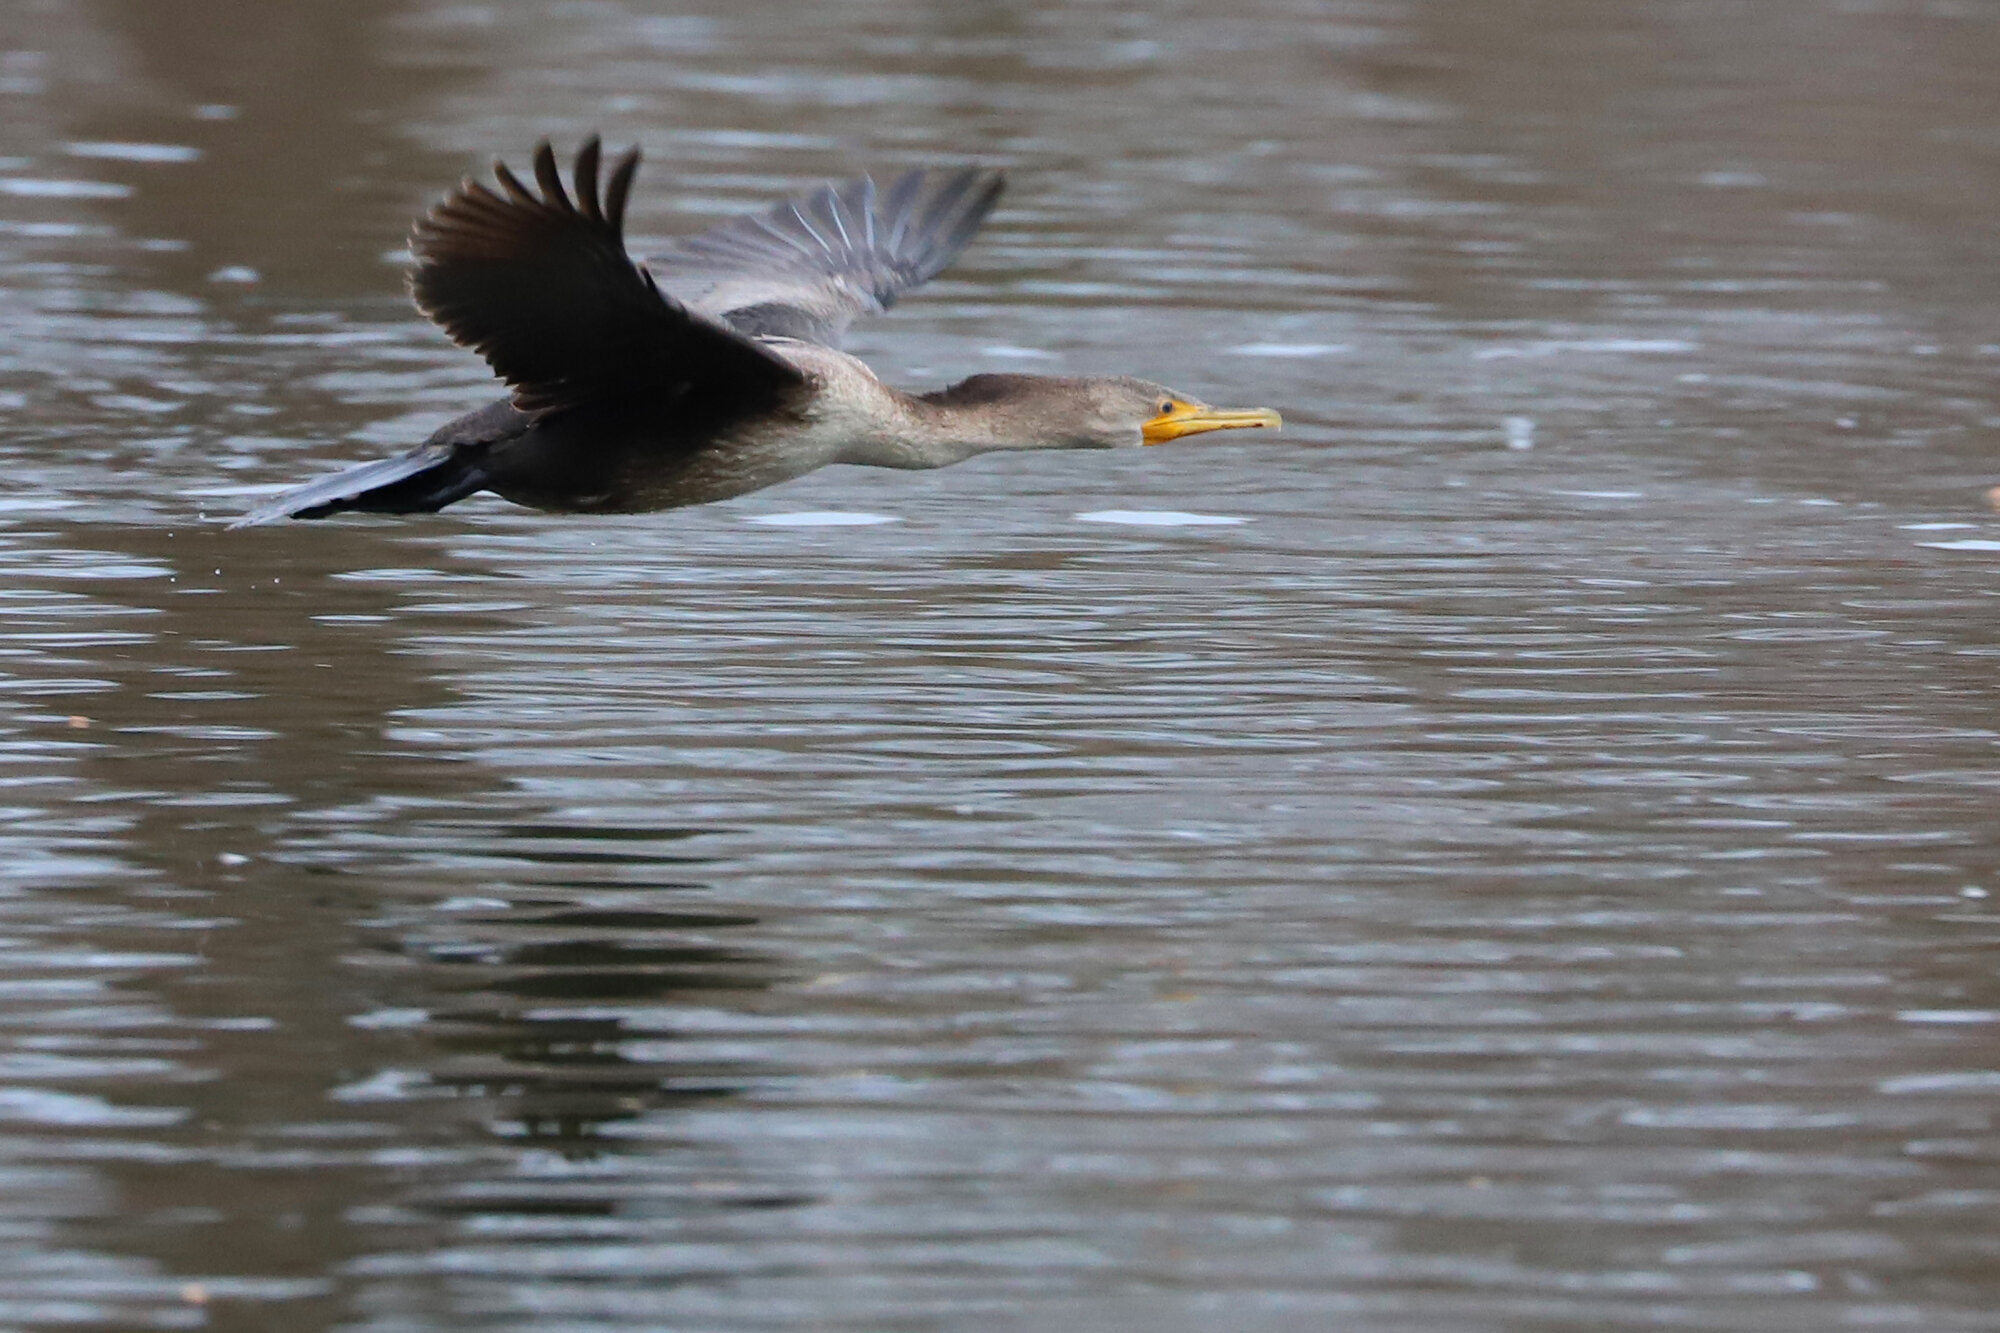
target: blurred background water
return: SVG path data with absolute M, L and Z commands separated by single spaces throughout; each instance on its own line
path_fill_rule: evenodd
M 1243 0 L 1230 4 L 444 2 L 440 0 L 9 0 L 0 16 L 0 1327 L 415 1330 L 2000 1329 L 2000 769 L 1994 696 L 2000 340 L 2000 9 L 1966 0 Z M 974 160 L 1009 166 L 1012 189 L 965 264 L 852 344 L 893 382 L 930 387 L 982 368 L 1138 373 L 1220 402 L 1279 406 L 1289 430 L 1130 453 L 994 456 L 928 475 L 836 469 L 728 505 L 631 519 L 552 519 L 481 498 L 436 517 L 221 530 L 265 490 L 398 448 L 494 393 L 484 369 L 408 310 L 398 255 L 409 218 L 461 175 L 593 132 L 644 146 L 635 248 L 856 169 Z

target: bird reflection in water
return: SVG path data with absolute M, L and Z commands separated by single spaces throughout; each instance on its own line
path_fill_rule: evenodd
M 606 831 L 543 824 L 499 830 L 508 859 L 522 864 L 504 905 L 447 914 L 452 937 L 406 940 L 402 947 L 434 967 L 427 1030 L 437 1054 L 425 1082 L 490 1107 L 481 1117 L 495 1133 L 577 1159 L 611 1149 L 602 1132 L 610 1124 L 727 1098 L 742 1092 L 757 1072 L 728 1061 L 672 1058 L 671 1014 L 676 1005 L 713 1006 L 719 995 L 767 989 L 782 975 L 776 961 L 755 951 L 715 942 L 713 935 L 756 925 L 756 916 L 660 904 L 663 897 L 700 892 L 700 884 L 625 878 L 635 870 L 697 859 L 592 846 Z M 612 830 L 609 835 L 665 840 L 696 831 Z
M 603 1011 L 638 1005 L 670 1005 L 723 991 L 760 989 L 768 985 L 753 954 L 727 947 L 671 941 L 668 932 L 750 925 L 756 919 L 646 912 L 653 921 L 620 925 L 561 924 L 527 914 L 485 916 L 478 924 L 501 933 L 533 934 L 535 942 L 491 944 L 480 956 L 433 955 L 448 968 L 478 968 L 477 1000 L 435 1013 L 432 1022 L 443 1061 L 430 1082 L 506 1105 L 494 1119 L 517 1137 L 577 1155 L 595 1153 L 601 1126 L 650 1112 L 727 1098 L 744 1089 L 743 1070 L 723 1064 L 639 1061 L 625 1053 L 636 1037 L 624 1015 Z M 649 1030 L 642 1037 L 650 1044 L 672 1041 L 671 1033 Z M 558 938 L 541 938 L 550 929 L 565 932 Z M 563 1012 L 572 1007 L 594 1011 L 588 1014 Z

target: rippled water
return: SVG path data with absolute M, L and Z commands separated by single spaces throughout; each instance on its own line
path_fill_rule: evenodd
M 1951 0 L 1314 1 L 1156 7 L 479 5 L 23 2 L 0 11 L 0 1318 L 5 1328 L 1446 1330 L 2000 1328 L 2000 908 L 1995 371 L 2000 371 L 1999 14 Z M 634 230 L 670 236 L 827 174 L 972 157 L 1012 168 L 1009 199 L 964 266 L 853 344 L 896 382 L 930 386 L 979 368 L 1139 372 L 1222 402 L 1280 406 L 1288 433 L 1126 453 L 991 457 L 928 475 L 837 469 L 724 506 L 633 519 L 549 519 L 482 498 L 437 517 L 222 531 L 259 493 L 401 445 L 492 393 L 481 368 L 406 309 L 396 254 L 413 211 L 487 157 L 594 131 L 647 148 Z

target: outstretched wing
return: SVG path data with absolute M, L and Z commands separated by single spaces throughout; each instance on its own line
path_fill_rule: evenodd
M 410 245 L 417 262 L 409 283 L 416 305 L 459 343 L 479 352 L 512 389 L 515 406 L 528 413 L 591 404 L 654 403 L 680 412 L 705 408 L 750 411 L 774 405 L 804 381 L 797 370 L 745 336 L 666 297 L 624 250 L 622 216 L 639 157 L 635 148 L 617 162 L 601 199 L 598 188 L 600 142 L 593 136 L 578 153 L 574 172 L 575 200 L 568 196 L 548 142 L 539 144 L 533 161 L 540 196 L 526 188 L 503 163 L 494 165 L 501 193 L 469 179 L 416 224 Z
M 855 317 L 887 310 L 902 293 L 932 278 L 952 262 L 991 211 L 1004 185 L 1003 173 L 989 168 L 906 171 L 883 192 L 866 176 L 815 191 L 676 242 L 653 262 L 665 282 L 688 295 L 690 305 L 752 336 L 787 336 L 832 345 Z

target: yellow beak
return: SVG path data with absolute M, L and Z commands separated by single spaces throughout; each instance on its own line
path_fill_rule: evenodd
M 1282 425 L 1281 415 L 1270 409 L 1227 410 L 1214 408 L 1200 403 L 1177 402 L 1166 411 L 1142 424 L 1142 438 L 1146 445 L 1159 444 L 1182 436 L 1212 431 L 1251 428 L 1279 429 Z

